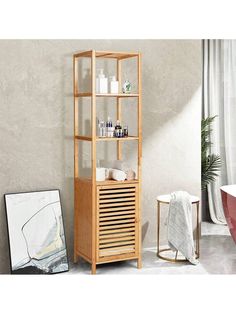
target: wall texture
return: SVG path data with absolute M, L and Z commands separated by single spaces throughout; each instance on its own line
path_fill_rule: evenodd
M 90 49 L 126 51 L 140 51 L 143 55 L 143 181 L 142 219 L 143 231 L 143 247 L 156 246 L 156 195 L 183 189 L 200 196 L 200 151 L 201 73 L 201 42 L 194 40 L 51 40 L 47 41 L 25 40 L 1 40 L 0 45 L 0 234 L 0 273 L 9 273 L 9 255 L 5 211 L 3 197 L 3 193 L 59 188 L 61 193 L 68 247 L 71 256 L 73 244 L 73 108 L 72 85 L 72 55 L 75 51 Z

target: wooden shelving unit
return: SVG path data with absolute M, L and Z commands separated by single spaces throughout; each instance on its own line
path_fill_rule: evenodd
M 92 273 L 96 274 L 96 265 L 110 262 L 135 259 L 133 260 L 137 260 L 137 267 L 141 269 L 141 211 L 140 207 L 141 193 L 141 167 L 142 145 L 141 106 L 141 53 L 131 52 L 98 51 L 92 50 L 74 54 L 73 58 L 74 88 L 74 191 L 75 199 L 74 222 L 74 262 L 76 263 L 80 256 L 92 265 Z M 137 167 L 138 171 L 136 180 L 120 182 L 111 180 L 103 181 L 96 181 L 96 144 L 101 141 L 112 142 L 117 142 L 117 159 L 122 161 L 122 142 L 131 140 L 137 141 L 138 145 L 138 163 Z M 98 138 L 96 132 L 96 101 L 97 97 L 116 97 L 117 120 L 121 120 L 121 104 L 122 98 L 129 98 L 133 97 L 137 99 L 137 118 L 138 132 L 137 136 L 131 136 L 124 138 Z M 116 59 L 117 69 L 117 79 L 121 85 L 121 66 L 122 60 L 129 58 L 137 58 L 138 93 L 130 94 L 96 94 L 96 58 L 109 58 Z M 91 97 L 91 136 L 84 136 L 79 134 L 79 97 Z M 80 176 L 79 171 L 79 141 L 86 141 L 91 142 L 91 154 L 92 174 L 91 178 L 85 178 Z M 90 58 L 91 62 L 91 91 L 87 92 L 80 92 L 78 84 L 78 62 L 79 58 Z

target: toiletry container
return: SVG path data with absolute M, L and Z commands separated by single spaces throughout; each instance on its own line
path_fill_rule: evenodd
M 114 133 L 115 129 L 114 127 L 110 127 L 109 133 L 109 137 L 114 137 Z
M 115 129 L 121 129 L 121 125 L 119 120 L 117 120 L 116 124 Z
M 131 82 L 130 84 L 129 80 L 125 80 L 125 81 L 122 87 L 122 92 L 125 93 L 131 93 Z
M 96 181 L 105 181 L 106 179 L 109 175 L 109 169 L 105 168 L 96 168 Z
M 112 132 L 111 133 L 112 129 L 111 131 L 112 127 L 112 122 L 110 117 L 108 115 L 108 118 L 106 124 L 106 136 L 109 137 L 113 137 Z
M 123 127 L 124 135 L 124 137 L 128 137 L 128 126 L 127 125 Z
M 114 94 L 118 94 L 119 92 L 119 82 L 117 81 L 115 76 L 112 76 L 110 82 L 110 93 Z
M 120 122 L 118 119 L 115 127 L 115 137 L 118 137 L 116 138 L 121 137 L 121 132 L 122 126 L 121 128 Z
M 106 137 L 106 131 L 105 122 L 104 121 L 100 121 L 99 126 L 99 137 Z
M 112 127 L 112 121 L 110 117 L 108 115 L 108 118 L 106 124 L 107 129 L 108 127 Z
M 100 69 L 100 72 L 97 78 L 96 79 L 96 93 L 99 93 L 104 94 L 108 93 L 108 80 L 105 76 L 103 72 L 103 69 Z

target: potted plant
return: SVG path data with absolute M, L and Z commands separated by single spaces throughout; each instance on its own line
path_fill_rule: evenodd
M 212 144 L 210 140 L 210 135 L 212 131 L 211 125 L 214 120 L 217 116 L 208 117 L 202 120 L 201 123 L 201 178 L 202 196 L 203 220 L 209 220 L 208 200 L 207 193 L 207 185 L 212 182 L 216 180 L 216 178 L 219 174 L 220 169 L 222 164 L 220 156 L 217 154 L 209 154 L 209 149 Z M 203 211 L 205 207 L 205 212 Z

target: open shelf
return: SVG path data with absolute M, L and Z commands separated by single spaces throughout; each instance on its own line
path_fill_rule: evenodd
M 104 181 L 96 181 L 96 184 L 99 185 L 110 185 L 125 184 L 131 184 L 138 183 L 138 180 L 131 180 L 119 181 L 111 180 L 108 180 Z
M 127 137 L 120 138 L 112 137 L 98 137 L 97 136 L 96 141 L 127 141 L 132 140 L 136 140 L 140 139 L 136 136 L 129 136 Z
M 139 94 L 135 93 L 125 94 L 126 93 L 113 94 L 109 93 L 105 94 L 98 93 L 97 92 L 96 97 L 116 97 L 120 98 L 133 97 L 139 97 Z M 75 97 L 92 97 L 92 93 L 88 92 L 84 93 L 79 93 L 75 94 Z
M 136 94 L 135 92 L 135 94 L 129 93 L 131 94 L 126 93 L 128 94 L 122 93 L 117 94 L 113 94 L 107 93 L 109 94 L 96 94 L 96 97 L 121 97 L 119 98 L 128 97 L 138 97 L 139 95 L 140 94 Z
M 137 140 L 140 138 L 136 136 L 129 136 L 127 137 L 120 138 L 112 137 L 96 137 L 96 141 L 124 141 Z M 92 141 L 92 137 L 84 136 L 75 136 L 75 139 L 79 140 L 88 141 Z
M 105 185 L 109 185 L 126 184 L 132 184 L 139 183 L 139 180 L 136 179 L 134 180 L 116 181 L 114 180 L 96 181 L 96 185 L 100 185 L 98 186 Z M 77 181 L 83 181 L 92 183 L 92 179 L 90 178 L 84 177 L 80 177 L 75 179 Z
M 139 56 L 139 53 L 131 52 L 123 52 L 105 51 L 95 51 L 95 56 L 98 58 L 109 58 L 116 59 L 120 60 Z M 74 58 L 85 57 L 92 57 L 92 50 L 88 51 L 84 51 L 79 53 L 74 54 Z

